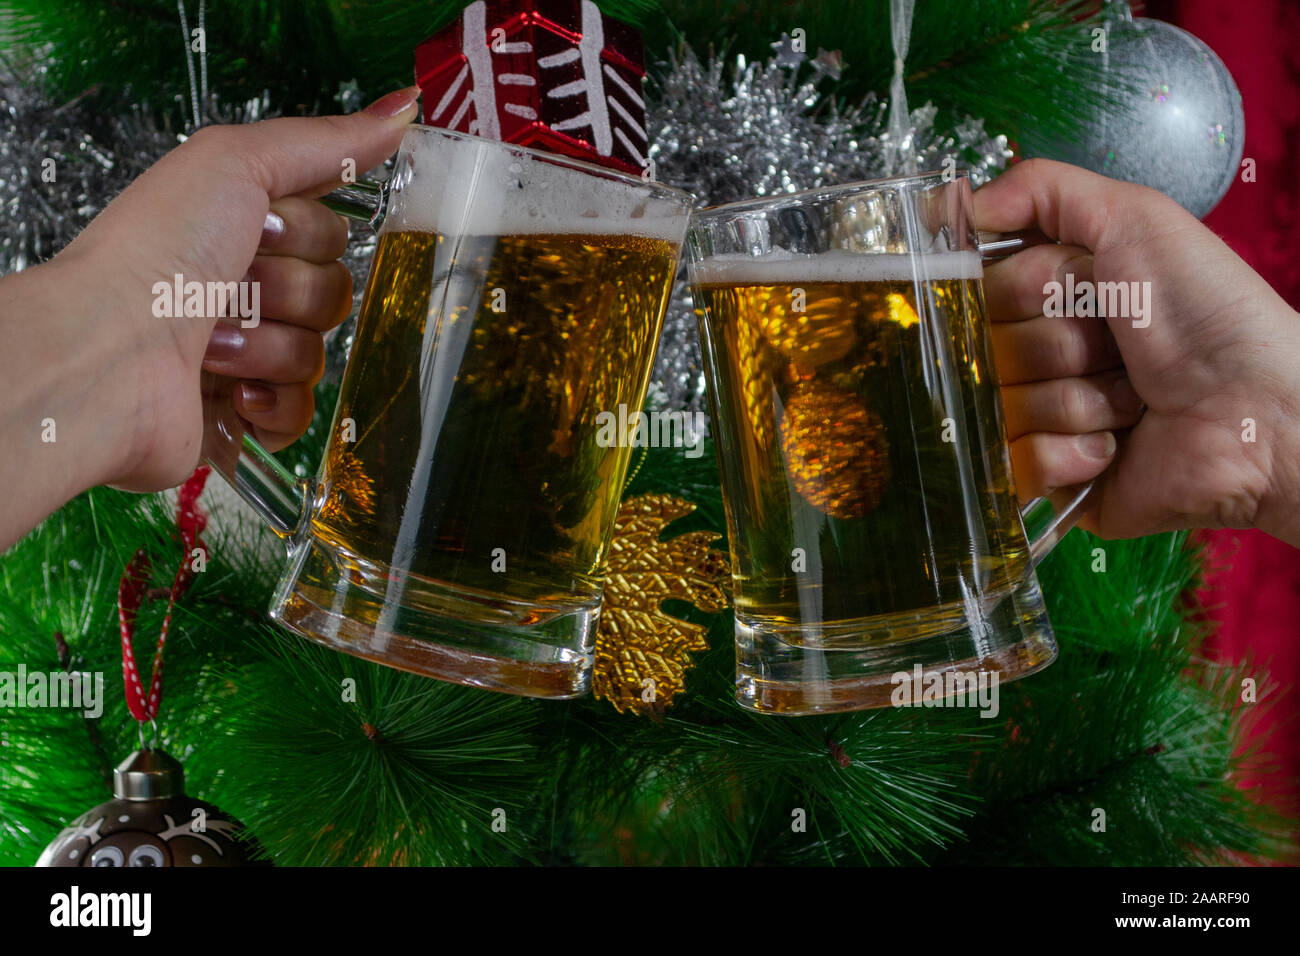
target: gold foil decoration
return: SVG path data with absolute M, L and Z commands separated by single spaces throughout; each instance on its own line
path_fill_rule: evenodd
M 887 438 L 882 420 L 852 391 L 814 382 L 798 383 L 785 406 L 780 432 L 787 470 L 797 491 L 810 505 L 835 518 L 848 519 L 864 517 L 878 506 L 892 476 Z
M 341 519 L 348 503 L 366 513 L 372 513 L 374 506 L 373 480 L 365 474 L 361 463 L 356 457 L 349 446 L 337 441 L 331 442 L 326 471 L 330 481 L 330 495 L 320 511 L 320 518 L 335 520 Z
M 729 606 L 729 568 L 726 556 L 711 546 L 720 536 L 711 531 L 694 531 L 661 541 L 659 535 L 668 524 L 695 511 L 694 503 L 665 494 L 647 494 L 626 500 L 620 505 L 610 550 L 603 605 L 594 655 L 593 690 L 596 697 L 609 700 L 619 712 L 661 713 L 684 688 L 686 672 L 695 665 L 690 654 L 708 649 L 705 627 L 665 614 L 660 606 L 669 599 L 684 599 L 705 612 L 715 613 Z

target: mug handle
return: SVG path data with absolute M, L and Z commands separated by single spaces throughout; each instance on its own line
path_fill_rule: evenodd
M 976 248 L 983 262 L 999 261 L 1030 247 L 1056 242 L 1037 228 L 1004 233 L 986 232 L 977 232 Z
M 1056 545 L 1096 503 L 1099 486 L 1096 479 L 1083 484 L 1057 490 L 1031 500 L 1020 510 L 1029 544 L 1030 567 L 1036 567 Z M 1056 241 L 1036 229 L 1005 233 L 979 232 L 977 238 L 977 249 L 983 262 L 998 261 L 1030 247 Z
M 204 421 L 201 456 L 237 493 L 280 538 L 292 541 L 300 534 L 314 480 L 295 476 L 249 434 L 234 408 L 232 395 L 237 380 L 205 372 L 200 373 Z M 382 222 L 387 204 L 387 184 L 358 179 L 318 199 L 323 205 L 349 218 L 363 221 L 376 230 Z

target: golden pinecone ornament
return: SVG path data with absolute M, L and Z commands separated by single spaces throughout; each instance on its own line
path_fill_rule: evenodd
M 694 511 L 696 506 L 688 501 L 665 494 L 647 494 L 626 500 L 620 505 L 611 546 L 593 669 L 594 696 L 609 700 L 617 710 L 648 714 L 662 711 L 684 687 L 686 671 L 693 666 L 692 653 L 707 650 L 706 628 L 663 613 L 661 603 L 671 599 L 683 599 L 713 614 L 728 607 L 730 576 L 726 555 L 711 546 L 719 537 L 712 531 L 694 531 L 660 541 L 660 534 L 669 523 Z
M 801 496 L 813 506 L 834 518 L 847 519 L 863 517 L 878 506 L 892 476 L 888 443 L 882 420 L 854 392 L 817 382 L 798 383 L 785 406 L 780 428 L 782 449 L 788 473 Z
M 373 513 L 374 503 L 373 481 L 366 473 L 349 445 L 334 440 L 330 446 L 326 471 L 331 484 L 331 493 L 320 511 L 320 518 L 339 519 L 348 507 L 355 507 L 366 513 Z
M 817 294 L 798 311 L 785 306 L 766 309 L 763 314 L 763 333 L 767 341 L 790 361 L 803 368 L 816 368 L 843 359 L 859 343 L 854 321 L 853 302 L 834 294 L 836 286 Z

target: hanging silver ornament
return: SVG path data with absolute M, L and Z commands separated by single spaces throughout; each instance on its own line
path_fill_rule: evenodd
M 1223 197 L 1239 172 L 1244 142 L 1244 117 L 1240 92 L 1224 63 L 1199 38 L 1167 22 L 1143 18 L 1134 20 L 1125 8 L 1107 24 L 1106 69 L 1113 97 L 1123 105 L 1102 108 L 1083 142 L 1038 149 L 1031 154 L 1066 161 L 1113 178 L 1150 186 L 1170 196 L 1199 218 L 1205 216 Z

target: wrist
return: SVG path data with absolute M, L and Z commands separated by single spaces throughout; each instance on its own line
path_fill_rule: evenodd
M 6 499 L 0 514 L 0 551 L 6 548 L 48 515 L 88 487 L 110 480 L 123 455 L 122 442 L 131 425 L 128 409 L 121 405 L 121 369 L 114 358 L 117 349 L 97 313 L 112 298 L 94 290 L 83 271 L 51 261 L 0 279 L 0 328 L 6 345 L 0 352 L 0 381 L 5 382 L 5 415 L 0 418 L 0 436 L 7 453 L 0 457 L 0 488 Z
M 1282 346 L 1271 351 L 1276 358 L 1275 368 L 1266 383 L 1268 416 L 1261 424 L 1256 440 L 1269 444 L 1268 486 L 1259 503 L 1255 526 L 1267 533 L 1296 547 L 1300 547 L 1300 315 L 1289 309 L 1288 322 Z
M 131 325 L 123 297 L 108 271 L 96 268 L 91 260 L 70 250 L 27 272 L 40 299 L 56 373 L 51 401 L 61 406 L 68 421 L 59 424 L 60 440 L 66 430 L 75 460 L 69 497 L 96 485 L 112 483 L 130 460 L 139 430 L 141 390 L 147 387 L 149 377 L 139 357 L 139 335 Z

